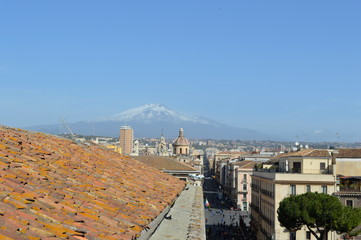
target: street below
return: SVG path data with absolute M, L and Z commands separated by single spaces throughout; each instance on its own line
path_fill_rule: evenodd
M 244 221 L 248 221 L 247 212 L 236 209 L 228 199 L 224 197 L 220 187 L 216 180 L 212 177 L 206 176 L 204 180 L 203 187 L 203 193 L 205 201 L 205 211 L 206 232 L 206 236 L 207 240 L 216 240 L 249 239 Z

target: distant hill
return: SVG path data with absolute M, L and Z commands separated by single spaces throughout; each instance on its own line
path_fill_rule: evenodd
M 117 137 L 119 136 L 119 128 L 124 125 L 129 125 L 134 129 L 134 133 L 136 138 L 147 137 L 159 137 L 163 131 L 166 138 L 173 138 L 177 137 L 179 128 L 183 128 L 186 138 L 203 139 L 228 139 L 251 140 L 279 140 L 277 137 L 265 134 L 254 130 L 229 126 L 209 119 L 192 116 L 188 116 L 172 110 L 160 104 L 149 104 L 137 108 L 131 109 L 99 121 L 83 121 L 75 123 L 69 123 L 70 128 L 75 133 L 85 135 L 91 135 Z M 54 134 L 60 134 L 66 132 L 61 123 L 50 125 L 43 125 L 28 127 L 26 129 Z

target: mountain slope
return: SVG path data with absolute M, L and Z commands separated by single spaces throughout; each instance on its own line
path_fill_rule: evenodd
M 140 107 L 131 109 L 118 114 L 107 120 L 127 122 L 127 121 L 150 122 L 158 121 L 162 122 L 188 122 L 205 124 L 209 124 L 209 122 L 203 119 L 197 117 L 184 115 L 167 108 L 163 105 L 157 104 L 150 104 Z
M 135 138 L 148 137 L 159 137 L 163 133 L 168 138 L 173 138 L 177 137 L 179 128 L 183 128 L 185 132 L 186 137 L 200 139 L 229 139 L 252 140 L 266 140 L 275 139 L 275 137 L 252 130 L 243 128 L 234 127 L 219 123 L 215 121 L 203 118 L 185 115 L 169 109 L 162 105 L 158 104 L 149 104 L 144 106 L 128 110 L 121 113 L 117 114 L 112 117 L 97 121 L 86 121 L 68 124 L 73 132 L 79 134 L 88 135 L 107 136 L 118 137 L 120 125 L 130 125 L 134 130 Z M 30 127 L 26 129 L 54 134 L 59 134 L 67 131 L 59 124 L 55 125 L 46 125 Z

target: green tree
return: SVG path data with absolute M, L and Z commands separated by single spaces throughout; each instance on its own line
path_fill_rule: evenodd
M 306 226 L 311 233 L 319 240 L 326 239 L 329 231 L 336 231 L 339 233 L 349 233 L 361 223 L 361 210 L 348 207 L 343 207 L 341 203 L 337 197 L 321 193 L 315 193 L 309 192 L 304 194 L 288 197 L 282 200 L 277 211 L 278 215 L 278 219 L 281 225 L 282 226 L 291 231 L 298 231 L 302 226 Z

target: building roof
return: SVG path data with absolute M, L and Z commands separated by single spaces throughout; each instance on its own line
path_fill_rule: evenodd
M 219 152 L 215 154 L 217 155 L 241 155 L 248 154 L 247 152 L 235 151 L 222 151 L 224 152 Z
M 242 161 L 234 163 L 232 164 L 239 166 L 239 168 L 254 168 L 258 163 L 259 165 L 259 162 L 244 160 L 246 161 Z
M 131 239 L 141 232 L 142 228 L 146 226 L 161 213 L 166 206 L 173 203 L 178 194 L 183 190 L 184 183 L 176 178 L 141 163 L 130 158 L 94 144 L 79 144 L 73 141 L 45 134 L 32 132 L 0 126 L 0 220 L 1 224 L 0 233 L 0 239 L 62 239 Z
M 285 157 L 330 157 L 330 150 L 326 149 L 304 149 L 299 151 L 286 153 L 279 155 L 273 158 L 273 159 L 277 159 Z M 336 150 L 332 150 L 336 152 L 335 153 L 336 158 L 361 158 L 361 149 L 338 149 Z
M 361 149 L 338 149 L 338 153 L 334 155 L 337 157 L 335 158 L 361 158 Z
M 244 154 L 240 157 L 245 158 L 270 158 L 275 155 L 273 154 Z
M 160 170 L 177 171 L 198 171 L 192 167 L 177 161 L 171 158 L 167 157 L 157 156 L 148 155 L 146 156 L 141 156 L 131 157 L 136 160 L 141 162 L 147 165 L 155 168 Z
M 330 154 L 328 150 L 326 149 L 302 149 L 302 150 L 294 152 L 292 152 L 281 154 L 271 159 L 277 159 L 287 157 L 330 157 Z

